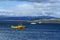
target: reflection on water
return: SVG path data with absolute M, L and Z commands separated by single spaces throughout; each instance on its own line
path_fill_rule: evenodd
M 34 24 L 34 25 L 29 23 L 23 22 L 21 22 L 25 27 L 24 29 L 11 29 L 10 26 L 13 25 L 18 25 L 20 22 L 0 22 L 0 40 L 60 40 L 60 24 L 54 24 L 56 23 L 52 24 L 48 23 L 44 24 L 46 23 L 38 24 Z

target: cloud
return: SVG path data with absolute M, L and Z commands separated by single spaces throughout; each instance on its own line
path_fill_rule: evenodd
M 50 3 L 33 3 L 29 5 L 29 4 L 22 4 L 22 5 L 20 4 L 20 5 L 16 5 L 16 8 L 13 11 L 18 14 L 16 14 L 17 17 L 19 15 L 19 16 L 41 16 L 42 15 L 42 16 L 44 15 L 45 16 L 48 15 L 48 14 L 51 15 L 50 13 L 53 12 L 51 10 L 52 7 L 51 7 L 51 4 Z M 21 14 L 21 15 L 20 15 Z
M 10 10 L 0 9 L 0 12 L 13 12 Z
M 0 0 L 1 1 L 24 1 L 35 2 L 45 2 L 50 0 Z
M 15 16 L 49 16 L 60 17 L 60 13 L 59 15 L 60 11 L 60 8 L 59 10 L 60 6 L 59 3 L 38 3 L 34 2 L 31 4 L 21 4 L 23 5 L 20 4 L 16 5 L 15 9 L 12 11 L 14 11 L 16 15 Z M 16 13 L 17 13 L 18 14 L 16 14 Z
M 41 3 L 44 2 L 42 3 L 46 2 L 44 3 L 49 2 L 54 2 L 58 1 L 59 3 L 60 0 L 0 0 L 1 1 L 22 1 L 33 2 L 37 2 Z
M 7 16 L 12 15 L 13 10 L 12 12 L 12 10 L 8 10 L 0 9 L 0 17 L 2 15 Z
M 44 3 L 49 2 L 53 3 L 56 2 L 60 2 L 60 0 L 0 0 L 1 1 L 22 1 L 33 2 L 37 2 L 42 3 L 43 2 Z
M 32 2 L 32 4 L 24 3 L 26 4 L 22 3 L 24 4 L 18 4 L 15 6 L 14 7 L 14 8 L 11 6 L 12 7 L 11 10 L 10 9 L 6 15 L 9 16 L 7 15 L 12 16 L 49 16 L 60 17 L 60 5 L 59 0 L 47 0 L 50 2 Z M 34 1 L 35 1 L 36 0 L 34 0 Z M 37 0 L 37 1 L 38 1 L 39 0 Z M 13 8 L 13 9 L 12 10 L 12 8 Z M 6 9 L 6 11 L 7 11 L 7 10 Z M 12 12 L 9 12 L 10 11 Z

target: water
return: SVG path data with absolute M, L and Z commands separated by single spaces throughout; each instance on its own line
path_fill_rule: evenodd
M 33 24 L 35 25 L 25 22 L 0 22 L 0 40 L 60 40 L 60 24 L 52 23 L 47 23 L 37 24 Z M 17 24 L 21 23 L 26 27 L 23 29 L 11 29 L 10 26 L 13 25 L 19 25 Z

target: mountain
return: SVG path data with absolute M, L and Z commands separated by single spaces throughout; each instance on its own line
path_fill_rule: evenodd
M 45 16 L 36 16 L 34 17 L 27 16 L 23 17 L 0 17 L 0 20 L 31 20 L 42 19 L 46 19 L 44 18 L 48 19 L 52 18 L 56 18 L 57 17 Z

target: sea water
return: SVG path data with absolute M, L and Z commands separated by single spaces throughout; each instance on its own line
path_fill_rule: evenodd
M 42 23 L 40 24 L 36 23 L 38 24 L 33 24 L 26 22 L 0 22 L 0 40 L 60 40 L 60 24 L 58 23 Z M 11 25 L 17 25 L 22 23 L 25 27 L 24 29 L 13 29 L 12 30 Z

